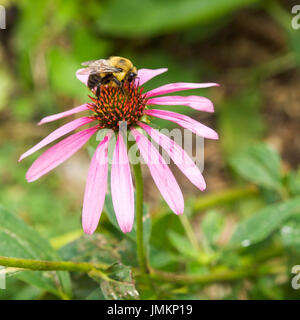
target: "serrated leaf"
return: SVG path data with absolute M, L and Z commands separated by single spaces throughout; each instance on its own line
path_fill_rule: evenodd
M 41 237 L 35 230 L 31 228 L 18 218 L 1 207 L 0 208 L 0 255 L 10 257 L 43 260 L 59 260 L 59 256 L 50 245 L 47 240 Z M 59 296 L 71 296 L 71 287 L 69 275 L 67 272 L 57 271 L 46 272 L 32 271 L 17 273 L 16 277 L 28 283 Z
M 289 200 L 283 202 L 270 205 L 264 208 L 251 217 L 240 223 L 236 228 L 234 232 L 230 241 L 230 245 L 238 246 L 242 246 L 246 247 L 264 240 L 270 236 L 273 232 L 279 229 L 282 225 L 282 223 L 294 215 L 300 213 L 300 197 Z
M 280 160 L 279 154 L 267 145 L 263 144 L 252 146 L 239 153 L 235 155 L 230 158 L 230 163 L 234 170 L 244 178 L 261 186 L 277 190 L 281 187 Z

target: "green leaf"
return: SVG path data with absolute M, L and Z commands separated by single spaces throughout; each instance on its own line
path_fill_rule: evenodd
M 152 222 L 153 226 L 152 225 L 151 246 L 158 248 L 162 248 L 166 251 L 170 251 L 170 252 L 174 253 L 174 247 L 171 243 L 167 232 L 166 231 L 166 226 L 168 227 L 167 229 L 183 235 L 185 231 L 184 230 L 181 222 L 180 221 L 178 216 L 171 212 L 166 208 L 166 214 L 161 214 L 154 217 Z
M 300 170 L 296 172 L 289 172 L 287 176 L 286 177 L 286 181 L 289 192 L 294 196 L 300 195 Z
M 118 263 L 116 263 L 106 270 L 106 272 L 111 280 L 105 281 L 101 281 L 100 286 L 103 294 L 106 300 L 114 300 L 133 299 L 137 299 L 139 296 L 139 294 L 135 287 L 135 284 L 133 279 L 132 272 L 131 268 Z
M 199 258 L 199 253 L 193 248 L 191 244 L 186 237 L 182 236 L 179 234 L 173 231 L 172 231 L 167 232 L 167 233 L 169 240 L 175 249 L 180 253 L 189 258 L 198 260 L 197 259 Z
M 118 240 L 109 234 L 100 233 L 96 233 L 90 236 L 85 235 L 61 248 L 59 251 L 64 260 L 82 261 L 96 263 L 102 265 L 102 269 L 100 274 L 94 271 L 91 272 L 87 275 L 94 280 L 92 284 L 88 284 L 87 279 L 84 274 L 76 274 L 76 284 L 77 288 L 74 288 L 75 295 L 77 294 L 80 299 L 96 300 L 111 299 L 131 299 L 136 297 L 137 293 L 132 276 L 131 268 L 122 264 L 127 262 L 132 263 L 134 259 L 130 256 L 131 254 L 128 249 L 128 242 Z M 97 284 L 95 287 L 95 280 Z
M 264 208 L 258 212 L 253 216 L 240 223 L 237 227 L 231 238 L 230 243 L 232 245 L 242 246 L 246 247 L 264 240 L 269 237 L 272 233 L 280 228 L 285 221 L 294 215 L 300 213 L 300 197 L 289 200 L 283 202 L 270 205 Z
M 50 245 L 47 240 L 43 238 L 33 229 L 28 226 L 21 220 L 4 209 L 5 208 L 0 207 L 0 255 L 10 257 L 43 260 L 59 260 L 60 258 Z M 16 274 L 16 276 L 21 280 L 61 297 L 66 297 L 71 295 L 71 287 L 69 275 L 67 272 L 58 271 L 44 272 L 34 271 L 36 272 L 28 271 Z
M 134 37 L 141 36 L 151 36 L 159 34 L 164 34 L 171 31 L 181 29 L 192 25 L 205 23 L 214 21 L 235 10 L 242 7 L 256 2 L 256 0 L 200 0 L 166 0 L 162 1 L 158 0 L 129 0 L 125 1 L 119 0 L 113 0 L 106 3 L 103 8 L 103 13 L 100 17 L 98 22 L 99 28 L 103 31 L 116 36 Z
M 283 225 L 281 229 L 281 236 L 283 244 L 287 247 L 292 247 L 296 249 L 296 250 L 300 252 L 300 214 L 298 217 L 298 214 L 295 218 Z
M 83 235 L 76 240 L 66 245 L 59 250 L 60 254 L 64 260 L 71 260 L 89 262 L 93 262 L 104 263 L 109 265 L 121 260 L 121 257 L 119 251 L 121 247 L 120 242 L 105 234 L 94 233 L 93 235 Z
M 172 264 L 178 264 L 178 262 L 185 262 L 183 257 L 179 254 L 177 254 L 171 253 L 165 250 L 165 248 L 157 248 L 153 246 L 151 246 L 150 255 L 151 266 L 155 268 L 156 268 L 160 269 Z
M 98 288 L 96 289 L 89 294 L 86 298 L 86 300 L 105 300 L 105 298 L 100 288 Z
M 234 170 L 244 178 L 261 186 L 277 190 L 281 188 L 280 160 L 279 154 L 268 146 L 269 145 L 262 144 L 252 146 L 239 153 L 235 155 L 230 158 L 230 163 Z
M 206 213 L 201 222 L 201 229 L 203 233 L 205 239 L 209 246 L 211 246 L 215 245 L 221 233 L 224 226 L 225 221 L 224 216 L 217 211 L 210 211 Z

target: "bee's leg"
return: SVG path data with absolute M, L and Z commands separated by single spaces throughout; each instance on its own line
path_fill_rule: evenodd
M 117 84 L 118 87 L 121 88 L 122 93 L 124 94 L 123 83 L 119 81 L 119 80 L 114 77 L 113 79 L 112 77 L 112 81 Z
M 99 84 L 96 88 L 96 94 L 95 94 L 98 99 L 99 100 L 101 92 L 101 85 Z
M 100 86 L 102 82 L 102 77 L 97 74 L 90 74 L 88 78 L 87 85 L 90 90 L 92 90 L 96 87 L 97 87 L 96 91 L 96 95 L 98 99 L 100 95 Z
M 122 86 L 122 82 L 120 82 L 117 78 L 113 77 L 112 80 L 112 81 L 120 87 Z

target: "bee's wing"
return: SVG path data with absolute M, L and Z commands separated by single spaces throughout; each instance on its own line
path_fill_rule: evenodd
M 99 59 L 101 60 L 93 60 L 87 61 L 82 63 L 83 66 L 87 66 L 88 68 L 85 69 L 81 72 L 85 72 L 82 74 L 99 73 L 103 73 L 118 72 L 122 71 L 118 68 L 112 67 L 107 60 L 103 59 Z
M 83 66 L 90 66 L 94 64 L 97 60 L 88 60 L 90 61 L 86 61 L 81 64 Z
M 79 69 L 81 70 L 77 71 L 77 74 L 80 75 L 88 75 L 96 73 L 100 73 L 98 72 L 97 71 L 97 70 L 92 67 L 86 67 L 88 68 Z

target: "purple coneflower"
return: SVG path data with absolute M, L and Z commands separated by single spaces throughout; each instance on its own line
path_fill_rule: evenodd
M 144 133 L 146 133 L 166 151 L 186 177 L 202 191 L 206 186 L 203 176 L 197 166 L 182 148 L 167 136 L 150 127 L 148 121 L 144 121 L 145 118 L 154 117 L 171 121 L 188 130 L 202 137 L 212 139 L 218 139 L 217 133 L 213 130 L 187 116 L 169 111 L 146 108 L 150 105 L 184 105 L 200 111 L 213 112 L 213 103 L 206 98 L 198 96 L 159 96 L 179 91 L 216 86 L 216 83 L 173 83 L 165 85 L 144 93 L 142 85 L 149 80 L 158 75 L 167 71 L 166 67 L 157 70 L 145 69 L 139 69 L 136 84 L 126 85 L 123 90 L 112 86 L 102 87 L 99 99 L 91 98 L 91 103 L 85 104 L 61 113 L 42 118 L 39 125 L 85 111 L 93 110 L 93 115 L 79 118 L 68 123 L 57 129 L 21 156 L 19 161 L 74 130 L 80 127 L 93 122 L 97 124 L 89 128 L 75 133 L 62 140 L 43 153 L 32 165 L 26 175 L 26 179 L 31 182 L 36 180 L 56 167 L 73 155 L 79 149 L 100 129 L 110 129 L 98 146 L 91 161 L 87 179 L 83 205 L 82 220 L 84 232 L 90 235 L 94 232 L 98 224 L 103 207 L 107 188 L 108 164 L 108 146 L 115 132 L 117 136 L 111 166 L 111 193 L 113 205 L 119 226 L 123 232 L 131 232 L 134 220 L 134 190 L 126 145 L 122 133 L 119 127 L 119 122 L 126 122 L 131 133 L 134 137 L 141 155 L 148 167 L 155 183 L 171 210 L 178 214 L 182 214 L 184 210 L 184 202 L 181 190 L 167 164 L 158 151 Z M 87 77 L 77 73 L 77 78 L 86 85 Z

